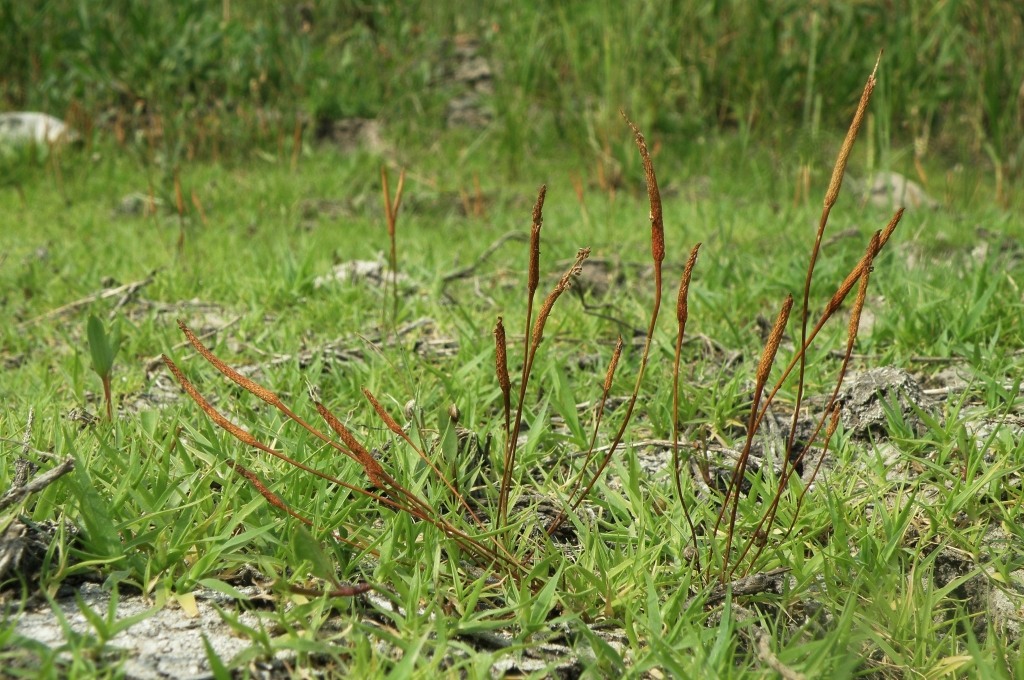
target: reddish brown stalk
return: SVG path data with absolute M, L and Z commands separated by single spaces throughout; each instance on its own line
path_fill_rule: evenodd
M 809 316 L 809 300 L 811 283 L 823 236 L 831 210 L 838 198 L 849 157 L 863 122 L 867 107 L 876 84 L 876 73 L 881 57 L 880 53 L 872 72 L 868 78 L 852 121 L 837 158 L 825 197 L 822 211 L 809 263 L 803 292 L 801 318 L 801 347 L 807 347 L 807 328 Z M 802 405 L 806 363 L 806 356 L 802 351 L 799 358 L 799 369 L 797 383 L 797 390 L 790 431 L 785 450 L 788 459 L 794 443 L 799 413 Z
M 503 474 L 499 494 L 497 527 L 503 526 L 507 518 L 506 513 L 512 470 L 512 463 L 518 443 L 518 432 L 521 425 L 526 391 L 529 376 L 526 358 L 530 352 L 530 336 L 534 299 L 539 283 L 540 237 L 543 222 L 543 207 L 546 195 L 546 185 L 541 185 L 532 213 L 531 231 L 530 235 L 527 292 L 527 306 L 523 346 L 524 362 L 520 382 L 519 395 L 514 423 L 506 439 L 503 464 Z
M 290 508 L 280 497 L 273 493 L 257 475 L 232 459 L 225 462 L 236 471 L 235 472 L 244 478 L 272 505 L 285 512 L 308 526 L 313 527 L 313 522 Z M 380 556 L 376 550 L 368 550 L 367 546 L 342 536 L 340 532 L 336 530 L 331 532 L 332 539 L 350 546 L 359 551 L 366 551 L 376 556 Z
M 691 533 L 694 549 L 698 549 L 698 543 L 695 526 L 689 513 L 682 491 L 679 449 L 679 371 L 682 347 L 688 315 L 688 292 L 693 269 L 696 262 L 701 243 L 697 243 L 692 250 L 685 266 L 681 277 L 676 309 L 677 323 L 677 333 L 674 351 L 673 374 L 673 408 L 672 412 L 673 426 L 673 477 L 678 498 Z M 701 571 L 699 557 L 695 564 L 697 573 Z
M 664 227 L 661 199 L 655 172 L 644 137 L 640 131 L 624 113 L 619 111 L 633 132 L 644 169 L 650 206 L 651 238 L 651 247 L 655 282 L 654 298 L 651 317 L 646 336 L 635 384 L 622 421 L 600 465 L 583 492 L 579 494 L 570 507 L 574 512 L 588 495 L 606 468 L 621 442 L 632 416 L 647 365 L 655 327 L 660 310 L 662 295 L 662 265 L 665 255 Z
M 201 222 L 204 227 L 208 227 L 208 222 L 203 205 L 199 197 L 194 190 L 190 192 L 192 203 L 199 213 Z
M 435 475 L 448 489 L 474 520 L 479 527 L 483 528 L 484 524 L 469 505 L 464 498 L 425 453 L 412 439 L 408 434 L 383 407 L 375 397 L 367 388 L 363 387 L 362 391 L 379 417 L 391 431 L 403 439 L 417 454 L 422 461 L 429 466 Z
M 518 439 L 517 433 L 521 424 L 526 385 L 531 374 L 537 351 L 543 339 L 543 332 L 554 305 L 560 296 L 571 287 L 572 280 L 581 273 L 583 263 L 590 253 L 590 248 L 583 248 L 578 251 L 575 261 L 563 275 L 545 299 L 539 310 L 531 332 L 529 334 L 529 349 L 524 361 L 523 382 L 520 391 L 520 401 L 517 411 L 515 426 L 511 438 L 510 454 L 506 456 L 506 463 L 499 498 L 499 526 L 504 526 L 507 519 L 507 506 L 513 468 L 514 470 Z
M 278 496 L 268 489 L 259 477 L 243 466 L 232 460 L 228 460 L 227 463 L 235 472 L 245 479 L 273 506 L 285 512 L 294 518 L 311 527 L 313 526 L 313 521 L 295 511 L 289 506 Z M 346 541 L 352 545 L 356 544 Z
M 614 376 L 623 348 L 623 339 L 619 335 L 607 369 L 602 388 L 602 394 L 596 411 L 594 428 L 589 445 L 587 455 L 573 484 L 568 499 L 569 505 L 574 501 L 586 470 L 592 461 L 595 454 L 596 441 L 602 421 L 606 402 L 612 386 Z M 546 530 L 548 535 L 552 535 L 564 522 L 566 515 L 564 508 L 552 521 Z
M 773 499 L 754 531 L 750 540 L 737 560 L 732 574 L 755 544 L 755 537 L 764 536 L 775 520 L 779 503 L 793 473 L 817 438 L 827 418 L 831 413 L 833 422 L 828 428 L 824 444 L 816 465 L 799 498 L 787 536 L 794 526 L 805 493 L 816 477 L 821 464 L 827 452 L 829 443 L 838 423 L 837 399 L 846 375 L 858 332 L 860 319 L 866 299 L 867 287 L 874 259 L 880 249 L 881 232 L 876 232 L 872 236 L 864 256 L 858 265 L 860 271 L 858 292 L 852 308 L 848 329 L 846 347 L 834 389 L 822 417 L 808 440 L 805 448 L 794 460 L 790 460 L 788 455 L 783 457 L 780 475 Z M 749 564 L 751 569 L 764 549 L 765 543 L 759 543 Z
M 775 384 L 765 401 L 758 419 L 755 424 L 755 428 L 759 427 L 768 408 L 783 385 L 815 339 L 817 335 L 831 317 L 841 306 L 859 278 L 867 256 L 864 256 L 853 269 L 833 295 L 815 326 L 809 334 L 803 345 L 790 361 Z M 904 211 L 900 208 L 879 236 L 878 248 L 872 256 L 872 260 L 889 239 L 894 231 Z
M 389 254 L 389 267 L 392 277 L 393 311 L 392 319 L 393 323 L 397 319 L 398 299 L 398 292 L 397 288 L 398 272 L 396 231 L 397 218 L 403 192 L 405 177 L 405 168 L 401 169 L 394 199 L 392 200 L 389 189 L 387 168 L 382 164 L 381 169 L 381 175 L 383 198 L 390 249 Z
M 361 488 L 308 466 L 260 442 L 247 432 L 228 420 L 207 402 L 169 357 L 163 356 L 164 361 L 186 393 L 194 400 L 213 422 L 243 443 L 264 452 L 312 475 L 372 499 L 382 505 L 407 514 L 433 525 L 454 540 L 468 552 L 486 560 L 502 562 L 518 575 L 524 568 L 511 557 L 493 551 L 448 523 L 433 516 L 433 511 L 427 503 L 399 485 L 353 437 L 343 445 L 335 441 L 294 414 L 282 404 L 276 394 L 239 374 L 209 352 L 184 324 L 179 322 L 188 339 L 204 358 L 237 384 L 266 402 L 276 407 L 309 432 L 335 449 L 359 463 L 370 480 L 377 486 L 393 491 L 412 505 Z M 318 403 L 317 407 L 330 415 L 333 424 L 341 425 L 323 405 Z M 356 447 L 346 448 L 354 442 Z M 340 430 L 348 431 L 342 425 Z
M 511 429 L 511 387 L 508 367 L 506 334 L 503 324 L 503 318 L 499 316 L 494 330 L 495 342 L 496 374 L 503 401 L 505 441 L 509 440 Z
M 724 584 L 728 571 L 729 556 L 734 531 L 739 502 L 740 483 L 744 477 L 756 428 L 760 401 L 785 330 L 794 301 L 791 295 L 787 296 L 770 333 L 756 371 L 755 385 L 745 441 L 737 461 L 712 534 L 717 534 L 725 513 L 729 512 L 729 521 L 721 575 Z
M 112 401 L 111 376 L 109 372 L 101 376 L 101 381 L 104 394 L 104 400 L 108 422 L 112 422 Z
M 244 444 L 264 452 L 310 474 L 359 494 L 366 496 L 384 505 L 397 510 L 412 513 L 411 509 L 383 496 L 371 492 L 310 467 L 264 444 L 247 432 L 227 419 L 208 402 L 188 380 L 174 362 L 164 354 L 163 360 L 182 388 L 200 407 L 211 421 Z M 354 454 L 345 453 L 354 459 Z
M 831 416 L 829 424 L 826 430 L 826 435 L 821 454 L 816 463 L 809 480 L 802 490 L 796 505 L 791 523 L 782 539 L 785 540 L 791 533 L 793 529 L 805 496 L 811 485 L 817 476 L 828 449 L 829 444 L 837 429 L 840 421 L 841 413 L 841 405 L 837 402 L 831 403 Z

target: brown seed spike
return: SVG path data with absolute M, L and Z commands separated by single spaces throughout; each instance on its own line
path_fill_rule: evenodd
M 348 448 L 352 450 L 371 483 L 382 488 L 387 486 L 387 476 L 383 469 L 372 456 L 346 427 L 320 402 L 314 402 L 316 409 L 331 428 L 335 432 Z
M 610 361 L 606 373 L 603 385 L 603 394 L 605 398 L 610 391 L 612 386 L 613 380 L 622 351 L 623 347 L 623 341 L 621 335 L 619 335 Z
M 271 491 L 259 478 L 257 475 L 234 461 L 230 460 L 226 462 L 235 470 L 235 472 L 244 478 L 273 506 L 287 513 L 308 526 L 313 526 L 313 522 L 292 509 L 278 496 Z
M 756 372 L 756 383 L 759 391 L 766 382 L 782 339 L 783 333 L 787 324 L 793 304 L 793 296 L 788 294 L 770 334 Z
M 284 406 L 276 394 L 251 380 L 241 375 L 213 354 L 195 335 L 179 318 L 178 325 L 190 343 L 203 357 L 223 374 L 241 387 L 267 403 L 278 408 Z
M 876 232 L 872 237 L 861 268 L 860 282 L 857 295 L 851 312 L 848 329 L 848 347 L 851 352 L 858 332 L 861 317 L 866 298 L 866 294 L 874 257 L 878 252 L 880 233 Z
M 876 73 L 881 57 L 881 52 L 865 85 L 852 122 L 843 143 L 836 162 L 824 202 L 824 207 L 829 210 L 835 203 L 838 197 L 848 160 L 865 115 L 867 107 L 876 84 Z
M 163 360 L 185 392 L 193 399 L 214 423 L 229 433 L 244 444 L 266 451 L 268 450 L 266 446 L 257 440 L 249 433 L 228 420 L 213 407 L 198 391 L 169 357 L 162 355 Z
M 543 222 L 542 212 L 546 194 L 546 185 L 541 185 L 535 205 L 533 209 L 529 254 L 528 287 L 528 291 L 531 299 L 539 284 L 540 233 Z
M 839 404 L 836 404 L 833 409 L 830 421 L 826 431 L 826 438 L 829 439 L 834 435 L 838 427 L 840 421 L 841 411 Z
M 378 416 L 393 433 L 404 437 L 405 433 L 403 429 L 383 407 L 375 397 L 367 388 L 363 387 L 362 391 L 364 395 L 368 400 Z
M 698 242 L 692 250 L 685 266 L 680 282 L 680 286 L 677 298 L 677 322 L 680 327 L 685 327 L 688 315 L 688 291 L 693 269 L 697 260 L 698 252 L 702 244 Z
M 502 391 L 506 396 L 509 395 L 511 387 L 508 369 L 506 333 L 503 324 L 503 318 L 499 315 L 494 331 L 496 351 L 496 373 L 499 385 Z
M 531 338 L 531 343 L 535 348 L 543 338 L 543 330 L 555 302 L 571 285 L 572 279 L 582 273 L 582 265 L 590 253 L 589 247 L 578 250 L 576 261 L 564 274 L 543 302 L 534 325 Z
M 494 330 L 496 359 L 496 375 L 502 395 L 506 434 L 510 428 L 511 396 L 511 387 L 508 367 L 506 334 L 503 324 L 503 318 L 499 316 Z
M 661 198 L 656 176 L 644 136 L 636 125 L 626 116 L 625 112 L 619 111 L 634 133 L 636 143 L 640 153 L 644 169 L 650 204 L 650 217 L 652 229 L 652 255 L 655 263 L 661 263 L 665 257 L 665 248 L 664 229 Z

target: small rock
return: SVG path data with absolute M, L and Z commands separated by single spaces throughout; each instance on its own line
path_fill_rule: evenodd
M 864 202 L 880 208 L 893 209 L 901 207 L 934 209 L 939 207 L 939 202 L 928 194 L 921 185 L 896 172 L 888 171 L 878 172 L 864 181 L 850 179 L 850 186 L 861 198 Z
M 314 281 L 314 288 L 319 288 L 334 283 L 364 283 L 382 287 L 385 283 L 390 284 L 392 280 L 392 275 L 383 261 L 353 260 L 336 265 L 329 274 L 317 277 Z M 399 272 L 397 276 L 397 283 L 403 284 L 408 282 L 408 277 Z
M 915 408 L 922 409 L 928 408 L 922 390 L 916 379 L 907 371 L 891 366 L 884 366 L 852 374 L 847 377 L 839 394 L 839 400 L 842 405 L 842 422 L 855 436 L 867 437 L 873 434 L 886 434 L 888 430 L 887 407 L 898 408 L 906 421 L 914 425 L 915 429 L 922 425 L 915 413 Z
M 60 144 L 73 142 L 78 139 L 78 134 L 66 126 L 64 122 L 53 116 L 44 113 L 34 112 L 10 112 L 0 114 L 0 141 L 8 142 L 17 145 L 34 143 L 41 144 Z

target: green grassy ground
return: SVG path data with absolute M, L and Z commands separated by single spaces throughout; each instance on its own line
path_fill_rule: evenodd
M 397 324 L 427 317 L 433 322 L 391 346 L 380 346 L 381 330 L 392 324 L 386 292 L 364 282 L 316 288 L 313 281 L 338 262 L 378 256 L 386 247 L 376 158 L 312 149 L 293 170 L 287 154 L 243 165 L 192 164 L 181 171 L 183 194 L 199 196 L 206 222 L 193 205 L 184 223 L 167 203 L 152 216 L 116 214 L 122 196 L 147 189 L 146 169 L 114 147 L 62 156 L 59 187 L 52 163 L 21 173 L 4 229 L 3 447 L 13 455 L 30 409 L 36 412 L 30 450 L 75 456 L 77 471 L 19 509 L 35 520 L 68 517 L 83 530 L 76 540 L 56 541 L 40 579 L 43 593 L 87 573 L 165 599 L 248 564 L 288 582 L 319 572 L 295 525 L 226 468 L 225 459 L 243 460 L 316 524 L 314 531 L 341 580 L 376 583 L 409 609 L 384 637 L 405 655 L 398 666 L 352 640 L 314 642 L 326 615 L 323 599 L 292 608 L 284 593 L 274 615 L 286 631 L 255 650 L 294 648 L 294 634 L 308 640 L 299 653 L 307 664 L 327 653 L 334 667 L 372 672 L 411 667 L 421 672 L 480 673 L 501 653 L 451 657 L 473 633 L 499 628 L 512 631 L 517 645 L 540 644 L 552 615 L 598 655 L 583 666 L 598 675 L 622 668 L 706 676 L 764 671 L 764 663 L 744 636 L 751 619 L 737 619 L 732 604 L 752 608 L 782 664 L 808 674 L 1013 673 L 999 630 L 977 643 L 967 617 L 978 615 L 954 594 L 929 585 L 938 547 L 954 546 L 1008 573 L 1020 564 L 1019 548 L 991 554 L 983 539 L 989 527 L 1018 524 L 1020 447 L 1008 421 L 988 439 L 968 434 L 957 413 L 969 408 L 1014 419 L 1020 361 L 1019 232 L 1006 212 L 981 208 L 910 211 L 875 268 L 869 306 L 875 322 L 858 343 L 855 367 L 898 365 L 924 377 L 947 365 L 966 369 L 971 386 L 948 396 L 922 432 L 893 420 L 886 427 L 900 462 L 924 469 L 905 482 L 891 480 L 872 448 L 841 437 L 836 449 L 841 464 L 808 499 L 792 537 L 758 566 L 791 568 L 795 580 L 782 594 L 703 609 L 686 596 L 701 580 L 683 556 L 689 536 L 667 475 L 642 472 L 633 454 L 615 458 L 609 474 L 622 485 L 600 485 L 592 501 L 598 524 L 576 521 L 581 554 L 566 560 L 549 544 L 533 576 L 552 586 L 534 594 L 510 581 L 493 585 L 459 566 L 450 540 L 255 454 L 207 423 L 196 405 L 182 397 L 160 407 L 143 400 L 164 368 L 146 364 L 166 351 L 227 414 L 279 448 L 361 484 L 358 466 L 325 456 L 324 447 L 257 401 L 233 390 L 180 343 L 175 317 L 203 332 L 226 326 L 207 342 L 234 365 L 262 366 L 256 375 L 308 419 L 316 416 L 304 395 L 309 384 L 373 448 L 392 440 L 357 391 L 366 385 L 395 412 L 415 398 L 427 432 L 446 428 L 443 412 L 454 402 L 467 429 L 500 439 L 500 396 L 493 377 L 492 321 L 502 313 L 514 338 L 523 315 L 526 244 L 509 240 L 465 279 L 443 280 L 508 231 L 526 232 L 533 185 L 481 179 L 488 202 L 483 216 L 464 216 L 458 188 L 472 186 L 472 164 L 455 173 L 427 159 L 411 164 L 398 231 L 400 270 L 410 278 L 399 298 Z M 728 161 L 728 140 L 706 162 L 706 188 L 693 190 L 670 160 L 660 176 L 667 188 L 679 172 L 678 193 L 666 190 L 667 278 L 676 279 L 691 243 L 705 242 L 694 276 L 688 332 L 736 355 L 736 365 L 694 343 L 684 349 L 684 433 L 706 432 L 736 445 L 761 344 L 756 318 L 773 317 L 782 296 L 801 287 L 818 201 L 793 203 L 793 162 L 753 158 L 744 174 Z M 585 244 L 621 278 L 601 292 L 561 300 L 547 335 L 526 418 L 554 424 L 532 430 L 516 486 L 557 494 L 593 414 L 568 405 L 595 399 L 614 336 L 644 327 L 651 299 L 646 201 L 635 178 L 611 198 L 583 177 L 583 209 L 566 167 L 553 160 L 536 168 L 548 183 L 543 252 L 545 273 Z M 868 232 L 883 225 L 889 215 L 845 196 L 837 207 L 831 229 L 857 233 L 829 244 L 819 268 L 814 307 L 857 260 Z M 99 379 L 91 372 L 84 320 L 91 313 L 121 326 L 125 341 L 114 368 L 115 422 L 84 425 L 66 417 L 75 408 L 102 416 Z M 659 329 L 632 439 L 663 439 L 671 435 L 671 322 Z M 834 378 L 837 362 L 822 353 L 844 342 L 840 327 L 814 356 L 807 389 L 822 394 Z M 627 651 L 612 651 L 579 632 L 595 621 L 615 622 L 628 632 Z M 330 530 L 361 526 L 379 557 L 333 545 Z M 58 312 L 67 303 L 152 275 L 152 280 L 127 301 L 114 296 Z M 811 592 L 824 611 L 792 630 L 781 612 L 805 604 Z M 294 355 L 339 340 L 357 359 L 317 354 L 301 365 Z M 444 496 L 401 457 L 393 461 L 437 503 Z M 703 522 L 714 520 L 715 502 L 689 495 L 690 510 Z M 353 606 L 341 600 L 336 614 L 374 637 Z M 80 642 L 71 669 L 86 670 L 96 648 Z M 440 338 L 458 347 L 452 354 L 416 350 Z M 627 352 L 621 376 L 636 374 L 637 350 Z M 14 466 L 6 464 L 0 482 L 10 484 Z M 53 464 L 41 453 L 29 454 L 43 468 Z M 25 661 L 15 645 L 7 658 Z
M 4 530 L 17 519 L 60 521 L 39 566 L 8 573 L 0 638 L 1 673 L 117 677 L 127 661 L 110 641 L 117 627 L 101 615 L 55 650 L 18 636 L 19 616 L 87 580 L 165 608 L 184 607 L 197 587 L 236 596 L 247 564 L 273 585 L 262 628 L 242 622 L 240 598 L 222 617 L 252 647 L 238 657 L 210 661 L 215 676 L 245 675 L 279 651 L 298 667 L 358 676 L 485 677 L 510 659 L 523 674 L 601 677 L 1023 677 L 1019 614 L 1001 615 L 995 597 L 1004 590 L 1019 613 L 1024 541 L 1021 532 L 1022 231 L 1016 172 L 1021 139 L 997 73 L 1013 82 L 1019 21 L 950 5 L 895 20 L 913 44 L 933 49 L 931 81 L 915 69 L 921 51 L 891 47 L 849 176 L 889 167 L 925 182 L 940 207 L 909 209 L 874 267 L 851 369 L 904 368 L 926 393 L 913 409 L 889 400 L 871 431 L 844 415 L 823 470 L 804 500 L 794 479 L 757 560 L 743 562 L 717 521 L 725 490 L 708 488 L 701 473 L 725 474 L 743 443 L 757 364 L 783 297 L 800 297 L 825 187 L 856 95 L 875 55 L 873 42 L 864 69 L 819 47 L 833 31 L 874 26 L 870 4 L 851 14 L 823 10 L 812 17 L 729 2 L 710 13 L 644 11 L 624 19 L 613 6 L 525 18 L 508 8 L 469 17 L 314 6 L 312 33 L 265 6 L 135 17 L 133 49 L 107 51 L 103 35 L 123 41 L 129 24 L 56 3 L 49 13 L 5 6 L 8 32 L 36 50 L 36 60 L 13 61 L 1 95 L 10 104 L 65 108 L 76 100 L 93 117 L 131 100 L 165 114 L 163 137 L 118 143 L 116 123 L 98 124 L 84 147 L 0 155 L 0 490 L 13 485 L 19 456 L 46 470 L 71 455 L 75 472 L 0 512 Z M 184 342 L 175 320 L 187 323 L 219 357 L 277 393 L 302 419 L 319 424 L 311 391 L 404 483 L 461 530 L 508 550 L 522 569 L 482 564 L 458 537 L 244 446 L 215 425 L 181 392 L 158 357 L 168 354 L 215 407 L 263 442 L 360 489 L 370 487 L 362 469 L 274 409 L 226 380 Z M 438 466 L 494 518 L 504 436 L 492 328 L 503 315 L 515 388 L 522 363 L 530 212 L 540 183 L 547 183 L 538 303 L 583 246 L 593 249 L 579 282 L 554 308 L 525 399 L 526 432 L 512 484 L 511 527 L 475 527 L 412 449 L 387 429 L 360 392 L 364 386 L 408 429 Z M 560 510 L 587 451 L 606 367 L 619 334 L 627 343 L 596 445 L 610 441 L 637 374 L 653 298 L 649 213 L 640 160 L 618 106 L 645 125 L 664 199 L 666 299 L 627 440 L 559 543 L 538 537 L 546 504 Z M 496 69 L 493 125 L 482 130 L 439 130 L 448 93 L 422 59 L 448 49 L 452 32 L 478 33 Z M 820 311 L 892 212 L 860 201 L 848 181 L 831 217 L 809 304 Z M 408 171 L 397 229 L 398 299 L 372 279 L 317 285 L 338 264 L 386 259 L 389 246 L 381 204 L 380 166 Z M 295 116 L 383 115 L 385 147 L 341 152 L 306 130 L 297 154 L 291 136 Z M 844 310 L 808 354 L 806 413 L 818 418 L 835 381 L 846 336 Z M 672 413 L 675 289 L 688 252 L 703 242 L 691 285 L 678 418 Z M 108 423 L 86 329 L 91 314 L 123 334 L 111 377 L 116 417 Z M 768 463 L 747 473 L 733 538 L 751 541 L 778 479 Z M 742 59 L 726 47 L 759 26 L 798 37 L 788 59 Z M 717 597 L 724 554 L 745 573 L 787 569 L 779 588 Z M 284 514 L 231 469 L 229 459 L 244 464 L 313 526 Z M 974 64 L 976 98 L 960 109 L 943 66 Z M 678 494 L 666 467 L 675 419 L 691 454 Z M 697 27 L 708 72 L 667 39 L 681 25 Z M 373 594 L 342 598 L 294 591 L 334 581 L 373 585 Z M 293 101 L 285 119 L 261 130 L 244 113 Z M 33 38 L 59 26 L 80 47 L 62 53 Z M 652 36 L 646 52 L 607 26 L 626 22 Z M 790 380 L 774 407 L 784 427 L 796 395 Z M 794 319 L 782 340 L 780 363 L 788 362 L 800 330 Z M 944 123 L 961 115 L 977 123 L 966 140 Z M 996 49 L 981 55 L 976 42 L 990 23 Z M 779 434 L 766 425 L 755 442 L 777 447 Z M 156 78 L 146 57 L 172 53 Z M 338 73 L 356 63 L 371 87 Z M 604 59 L 584 48 L 602 35 Z M 933 131 L 931 150 L 921 148 L 922 125 Z M 552 54 L 544 64 L 514 55 Z M 75 70 L 54 67 L 77 55 Z

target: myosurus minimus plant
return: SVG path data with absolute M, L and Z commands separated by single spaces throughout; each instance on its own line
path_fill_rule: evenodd
M 495 376 L 501 399 L 492 410 L 505 436 L 496 454 L 471 464 L 470 453 L 453 441 L 451 431 L 431 436 L 412 419 L 405 425 L 367 388 L 361 390 L 371 410 L 392 436 L 382 454 L 315 397 L 312 404 L 327 428 L 317 427 L 293 410 L 272 390 L 243 375 L 213 354 L 183 321 L 178 324 L 193 348 L 228 379 L 275 409 L 339 455 L 314 467 L 306 456 L 272 447 L 224 416 L 167 356 L 162 357 L 175 378 L 211 421 L 248 447 L 279 459 L 332 486 L 351 509 L 341 522 L 328 527 L 293 509 L 288 500 L 237 458 L 226 463 L 272 504 L 349 552 L 348 564 L 376 564 L 397 559 L 415 573 L 417 552 L 413 544 L 396 551 L 395 542 L 440 544 L 457 591 L 471 598 L 458 606 L 477 607 L 484 589 L 498 608 L 502 584 L 532 595 L 569 587 L 564 570 L 583 551 L 559 550 L 555 543 L 561 529 L 591 530 L 600 542 L 600 521 L 580 511 L 597 501 L 598 483 L 614 459 L 635 455 L 624 443 L 641 397 L 662 304 L 664 262 L 667 250 L 659 185 L 643 133 L 627 118 L 642 160 L 650 208 L 653 303 L 629 397 L 612 403 L 610 398 L 625 343 L 618 338 L 597 397 L 587 452 L 559 463 L 565 483 L 533 493 L 526 491 L 538 478 L 520 465 L 525 404 L 548 322 L 558 301 L 584 268 L 591 249 L 584 248 L 537 306 L 541 277 L 540 248 L 546 187 L 541 187 L 532 214 L 522 343 L 515 355 L 522 369 L 513 377 L 504 318 L 498 316 L 494 329 Z M 811 312 L 811 287 L 822 239 L 875 85 L 877 64 L 868 79 L 830 177 L 798 305 L 791 294 L 781 302 L 756 368 L 745 433 L 730 474 L 714 479 L 694 457 L 700 449 L 699 438 L 683 433 L 679 416 L 682 398 L 680 360 L 688 316 L 691 279 L 699 270 L 700 243 L 692 246 L 679 282 L 675 308 L 674 360 L 669 368 L 673 389 L 672 492 L 686 522 L 676 527 L 688 544 L 679 580 L 693 598 L 730 584 L 753 583 L 749 577 L 782 571 L 773 555 L 784 547 L 841 419 L 837 398 L 853 351 L 875 259 L 902 218 L 898 210 L 885 228 L 872 235 L 862 256 L 815 318 Z M 845 304 L 849 309 L 849 324 L 833 391 L 814 402 L 815 422 L 810 435 L 798 435 L 798 414 L 809 409 L 804 391 L 809 347 Z M 756 495 L 751 490 L 751 451 L 769 409 L 787 383 L 795 397 L 792 421 L 773 476 L 760 471 Z M 394 584 L 363 581 L 346 585 L 332 575 L 316 574 L 330 583 L 323 592 L 341 596 L 376 590 L 387 594 Z M 397 269 L 395 230 L 398 206 L 384 191 L 392 270 Z M 412 529 L 401 535 L 383 536 L 390 525 L 383 518 L 404 515 Z M 786 333 L 793 338 L 792 355 L 783 363 L 778 354 Z M 543 496 L 555 508 L 546 515 L 537 512 Z M 784 498 L 788 501 L 787 522 L 779 519 Z M 814 451 L 809 470 L 803 470 L 804 457 Z

